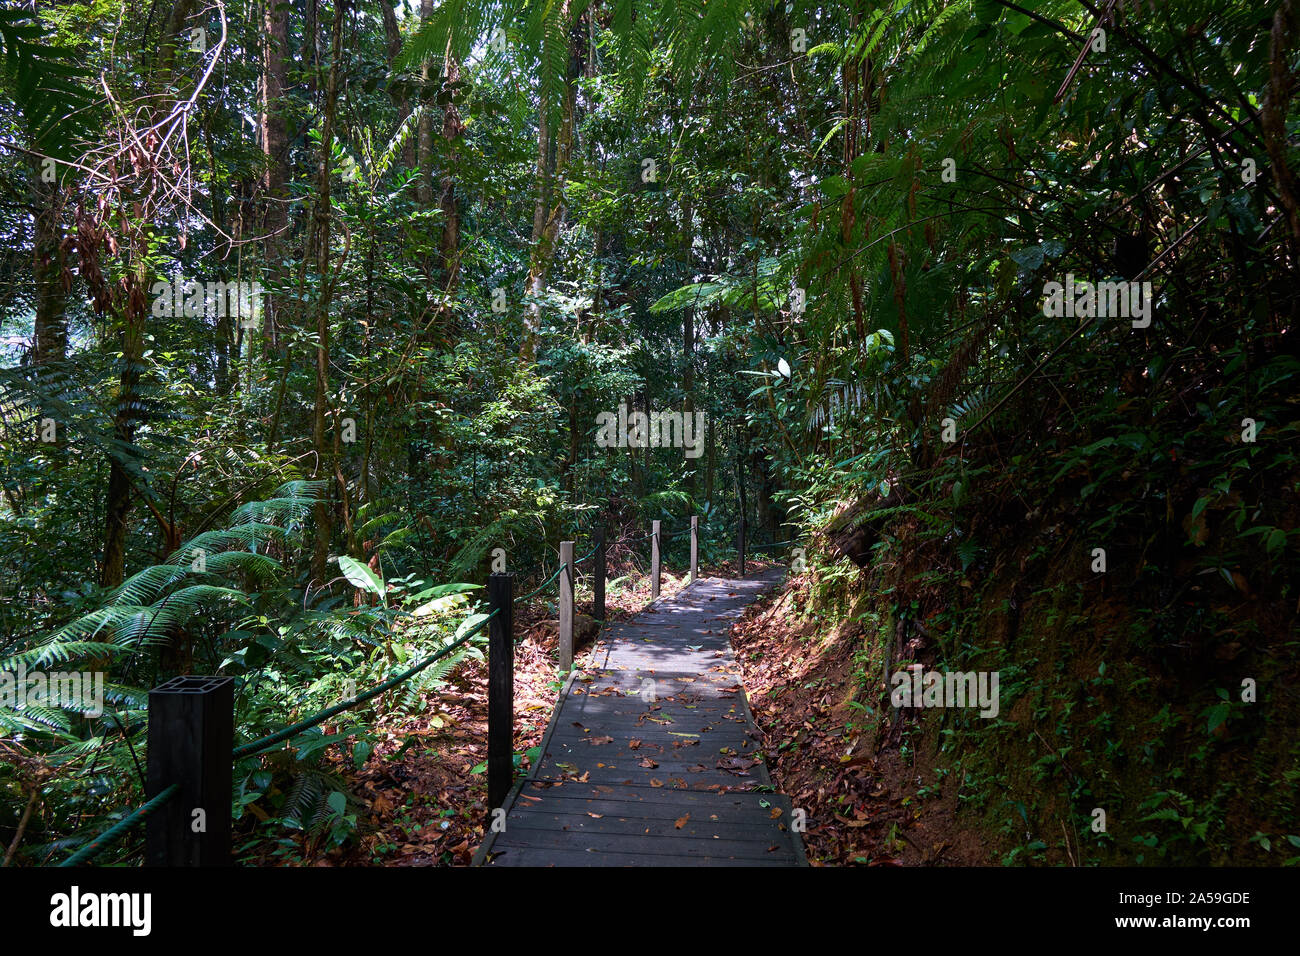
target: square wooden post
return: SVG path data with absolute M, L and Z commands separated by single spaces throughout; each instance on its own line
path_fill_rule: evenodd
M 690 544 L 690 582 L 692 585 L 697 581 L 698 573 L 698 516 L 691 516 L 690 533 L 691 533 Z
M 739 577 L 744 577 L 746 566 L 746 523 L 744 515 L 742 513 L 739 523 L 738 546 Z
M 603 526 L 596 529 L 596 548 L 594 558 L 594 616 L 596 620 L 604 622 L 606 614 L 605 593 L 606 575 L 605 531 Z
M 660 593 L 661 561 L 660 540 L 660 533 L 661 523 L 658 519 L 652 522 L 651 547 L 651 565 L 650 569 L 651 581 L 651 601 L 657 600 Z
M 151 866 L 194 867 L 230 865 L 234 682 L 232 678 L 212 676 L 174 677 L 149 692 L 146 799 L 151 799 L 172 784 L 179 784 L 179 792 L 146 819 L 146 863 Z
M 562 671 L 572 670 L 575 650 L 573 629 L 574 619 L 574 564 L 573 559 L 574 541 L 563 541 L 560 545 L 559 558 L 560 562 L 559 591 L 559 665 Z
M 497 613 L 489 622 L 488 783 L 490 809 L 501 807 L 513 784 L 513 649 L 513 573 L 493 573 L 488 578 L 488 597 L 490 609 Z

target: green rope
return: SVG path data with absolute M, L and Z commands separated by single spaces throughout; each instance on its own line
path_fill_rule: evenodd
M 62 867 L 71 867 L 91 860 L 109 845 L 144 820 L 157 809 L 179 792 L 179 784 L 171 784 L 151 799 L 95 838 L 85 844 L 57 866 Z
M 236 748 L 233 753 L 234 759 L 257 755 L 309 728 L 313 727 L 334 716 L 373 698 L 396 686 L 464 644 L 498 613 L 496 610 L 451 644 L 406 671 L 342 704 L 324 710 L 279 732 L 256 740 Z
M 558 578 L 563 566 L 561 566 L 545 581 L 536 589 L 528 594 L 515 598 L 513 603 L 518 603 L 526 601 L 540 593 L 544 590 L 554 581 Z
M 574 563 L 575 566 L 587 560 L 593 556 L 599 548 L 598 546 L 593 548 L 589 553 L 581 558 L 577 559 Z

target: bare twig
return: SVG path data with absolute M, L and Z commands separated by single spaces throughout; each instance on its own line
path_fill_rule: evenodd
M 0 867 L 8 866 L 16 852 L 22 838 L 40 792 L 39 787 L 33 787 L 29 798 L 16 830 L 14 837 L 7 850 Z

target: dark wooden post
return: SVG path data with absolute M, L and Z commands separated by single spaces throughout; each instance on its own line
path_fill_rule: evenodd
M 180 790 L 146 820 L 146 862 L 153 866 L 189 867 L 230 865 L 234 682 L 232 678 L 209 676 L 174 677 L 149 692 L 146 799 L 150 799 L 174 783 Z
M 660 539 L 661 522 L 655 519 L 652 523 L 651 546 L 651 564 L 650 568 L 651 580 L 651 601 L 658 600 L 660 592 L 661 562 Z
M 603 622 L 606 614 L 605 599 L 606 569 L 605 540 L 605 530 L 603 526 L 596 529 L 596 548 L 594 558 L 594 616 L 596 620 Z
M 573 629 L 574 619 L 574 564 L 573 560 L 574 541 L 562 541 L 560 545 L 559 557 L 561 569 L 559 579 L 559 665 L 562 671 L 572 670 L 575 650 Z
M 746 560 L 746 523 L 744 515 L 742 513 L 739 523 L 738 545 L 739 561 L 739 574 L 742 578 L 745 574 Z
M 488 578 L 488 598 L 490 608 L 498 613 L 489 621 L 489 654 L 488 775 L 489 809 L 501 807 L 513 783 L 513 573 L 493 573 Z
M 690 527 L 691 534 L 690 545 L 690 582 L 692 585 L 696 582 L 698 575 L 698 516 L 692 516 Z

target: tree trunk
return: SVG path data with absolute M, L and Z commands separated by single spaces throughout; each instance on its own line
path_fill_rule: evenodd
M 417 191 L 417 197 L 420 203 L 426 207 L 432 205 L 434 192 L 433 183 L 433 121 L 431 108 L 433 97 L 430 89 L 432 78 L 431 63 L 427 61 L 421 66 L 421 99 L 424 109 L 418 122 L 417 157 L 419 176 Z M 425 22 L 432 17 L 434 9 L 433 0 L 421 0 L 420 13 L 421 21 Z
M 33 268 L 36 294 L 33 364 L 38 365 L 63 362 L 66 358 L 68 343 L 66 312 L 67 292 L 63 278 L 65 268 L 61 249 L 58 216 L 60 193 L 58 183 L 43 183 L 41 166 L 36 165 L 33 172 L 34 250 Z
M 694 388 L 695 381 L 694 364 L 694 347 L 695 335 L 693 306 L 683 309 L 683 352 L 684 368 L 682 377 L 684 393 L 683 411 L 693 423 L 695 409 Z M 694 281 L 693 264 L 693 207 L 688 199 L 682 202 L 682 232 L 684 243 L 685 280 L 688 284 Z M 697 486 L 697 460 L 687 457 L 685 461 L 687 489 L 693 497 Z
M 545 280 L 540 266 L 542 241 L 545 234 L 552 176 L 550 160 L 550 126 L 548 118 L 549 107 L 544 98 L 539 107 L 538 126 L 538 153 L 535 174 L 536 196 L 531 237 L 530 267 L 525 292 L 531 296 L 540 295 L 544 289 Z M 540 306 L 535 302 L 528 304 L 521 348 L 521 358 L 530 362 L 535 354 L 535 337 L 540 328 Z
M 319 7 L 318 0 L 305 0 L 304 21 L 304 41 L 302 51 L 299 58 L 307 77 L 308 92 L 314 95 L 317 89 L 319 66 Z
M 266 236 L 264 255 L 269 285 L 277 288 L 283 277 L 282 258 L 288 219 L 286 184 L 288 141 L 284 97 L 286 76 L 284 56 L 288 34 L 288 4 L 282 0 L 265 0 L 264 20 L 261 134 L 266 170 L 263 182 L 266 202 L 264 228 Z M 277 296 L 266 293 L 263 297 L 262 331 L 268 355 L 278 342 L 277 322 L 280 302 Z
M 543 96 L 539 109 L 539 143 L 536 181 L 538 193 L 535 205 L 527 291 L 535 300 L 528 307 L 521 349 L 521 358 L 528 362 L 534 358 L 537 334 L 540 330 L 541 307 L 537 299 L 545 290 L 548 273 L 554 260 L 559 231 L 564 217 L 564 178 L 572 152 L 576 107 L 577 80 L 583 73 L 587 39 L 579 24 L 572 24 L 569 30 L 570 58 L 562 93 L 560 123 L 555 135 L 553 164 L 550 160 L 552 150 L 548 99 Z M 566 0 L 560 17 L 567 22 L 570 7 Z
M 442 135 L 445 142 L 444 169 L 441 181 L 440 205 L 443 225 L 438 251 L 439 265 L 445 291 L 449 296 L 457 289 L 460 263 L 459 246 L 460 224 L 459 209 L 455 192 L 455 180 L 457 152 L 457 143 L 463 132 L 463 124 L 458 109 L 453 100 L 449 99 L 444 109 Z M 445 82 L 450 85 L 460 81 L 460 64 L 451 56 L 450 45 L 447 52 Z
M 317 454 L 317 473 L 333 479 L 337 470 L 333 442 L 326 436 L 329 399 L 328 386 L 330 338 L 330 307 L 333 283 L 331 272 L 331 201 L 330 184 L 331 158 L 337 109 L 339 69 L 342 52 L 342 27 L 347 5 L 346 0 L 336 0 L 331 37 L 331 59 L 322 112 L 321 150 L 317 181 L 317 201 L 314 213 L 313 249 L 318 280 L 316 373 L 313 424 L 313 444 Z M 328 499 L 314 505 L 315 542 L 311 568 L 313 579 L 320 586 L 327 578 L 327 565 L 333 529 L 333 512 Z
M 117 587 L 124 578 L 128 519 L 133 488 L 130 474 L 120 458 L 134 442 L 136 425 L 144 419 L 140 409 L 139 390 L 148 307 L 145 291 L 149 286 L 150 261 L 130 243 L 127 247 L 123 282 L 110 287 L 98 263 L 98 245 L 105 233 L 85 210 L 78 210 L 78 245 L 81 251 L 83 269 L 98 310 L 108 311 L 119 319 L 122 363 L 113 422 L 114 438 L 120 443 L 118 455 L 109 456 L 109 473 L 104 506 L 104 538 L 100 569 L 100 586 Z M 173 5 L 161 35 L 159 57 L 145 84 L 153 90 L 166 89 L 183 32 L 196 0 L 179 0 Z M 151 217 L 145 199 L 138 203 L 142 210 L 136 214 L 147 223 Z M 94 269 L 86 268 L 94 258 Z
M 144 292 L 147 265 L 142 263 L 132 274 L 132 289 L 122 297 L 121 345 L 123 366 L 119 381 L 113 424 L 114 437 L 119 443 L 119 455 L 134 442 L 136 425 L 143 419 L 139 412 L 138 396 L 146 314 Z M 125 547 L 132 490 L 131 480 L 126 468 L 117 455 L 109 458 L 109 476 L 105 502 L 105 533 L 99 584 L 104 587 L 116 587 L 123 582 L 125 567 Z

